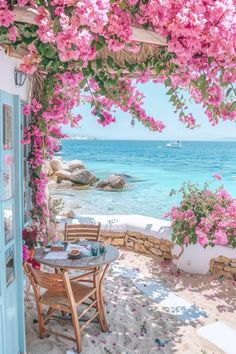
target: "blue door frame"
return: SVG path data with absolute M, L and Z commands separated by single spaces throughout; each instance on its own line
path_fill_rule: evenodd
M 25 333 L 24 310 L 24 286 L 22 264 L 22 228 L 23 224 L 22 193 L 23 178 L 22 167 L 22 148 L 20 143 L 21 137 L 21 106 L 20 97 L 0 90 L 0 194 L 0 354 L 12 354 L 25 353 Z

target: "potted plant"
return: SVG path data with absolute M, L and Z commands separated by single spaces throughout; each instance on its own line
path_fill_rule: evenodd
M 236 247 L 236 199 L 231 196 L 222 186 L 213 191 L 209 189 L 209 183 L 205 183 L 203 187 L 189 182 L 183 184 L 179 191 L 182 195 L 182 199 L 179 205 L 172 208 L 166 215 L 171 218 L 172 234 L 172 240 L 176 246 L 173 249 L 173 254 L 178 258 L 174 261 L 180 269 L 190 272 L 206 274 L 208 272 L 210 259 L 221 255 L 232 258 L 236 258 L 236 250 L 233 249 Z M 179 257 L 177 256 L 179 246 L 182 248 Z M 215 178 L 219 179 L 221 178 L 218 174 L 214 174 Z M 177 193 L 173 190 L 171 194 Z

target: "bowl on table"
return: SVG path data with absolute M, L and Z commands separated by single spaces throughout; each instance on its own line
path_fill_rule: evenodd
M 80 251 L 81 250 L 76 249 L 72 249 L 68 254 L 68 258 L 71 259 L 77 259 L 82 257 L 82 255 Z

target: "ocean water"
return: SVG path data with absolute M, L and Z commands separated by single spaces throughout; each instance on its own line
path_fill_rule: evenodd
M 172 188 L 178 189 L 184 181 L 192 181 L 201 184 L 212 179 L 212 174 L 216 172 L 222 174 L 222 182 L 213 181 L 211 188 L 213 189 L 222 183 L 232 195 L 236 196 L 236 142 L 183 142 L 183 148 L 179 149 L 166 148 L 166 141 L 119 141 L 97 140 L 62 140 L 62 150 L 57 154 L 65 160 L 79 159 L 83 161 L 88 169 L 92 171 L 98 178 L 103 178 L 115 173 L 127 174 L 132 177 L 128 179 L 128 187 L 121 191 L 101 191 L 92 186 L 89 190 L 69 191 L 61 191 L 54 194 L 63 193 L 70 205 L 76 209 L 80 206 L 76 211 L 82 214 L 138 214 L 160 218 L 167 211 L 180 200 L 180 196 L 169 197 Z

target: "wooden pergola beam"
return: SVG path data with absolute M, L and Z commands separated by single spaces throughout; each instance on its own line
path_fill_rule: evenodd
M 36 24 L 35 17 L 37 15 L 37 11 L 35 9 L 28 7 L 21 7 L 17 6 L 14 8 L 14 12 L 15 18 L 13 19 L 17 22 L 20 22 L 30 24 Z
M 132 26 L 132 33 L 133 31 L 131 38 L 132 41 L 145 43 L 157 45 L 166 46 L 167 44 L 166 38 L 155 32 L 138 27 Z
M 162 45 L 160 46 L 167 45 L 167 43 L 166 38 L 155 32 L 138 27 L 134 26 L 132 26 L 132 33 L 131 40 L 135 42 L 143 43 L 147 43 L 157 45 Z M 21 7 L 17 6 L 14 8 L 15 20 L 15 21 L 20 22 L 32 24 L 36 24 L 35 19 L 36 14 L 37 16 L 37 12 L 36 10 L 29 7 Z

